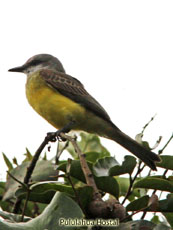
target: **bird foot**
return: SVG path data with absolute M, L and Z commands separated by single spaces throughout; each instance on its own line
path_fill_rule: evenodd
M 48 140 L 49 141 L 54 142 L 58 140 L 65 141 L 66 141 L 66 139 L 61 137 L 60 134 L 61 133 L 68 133 L 71 129 L 74 124 L 74 121 L 69 122 L 66 126 L 65 126 L 61 129 L 60 129 L 55 132 L 48 132 L 46 137 Z

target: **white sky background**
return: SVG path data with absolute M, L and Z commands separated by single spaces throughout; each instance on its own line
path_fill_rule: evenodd
M 42 141 L 46 133 L 55 130 L 29 106 L 25 97 L 25 82 L 27 77 L 23 74 L 6 72 L 10 68 L 21 65 L 33 55 L 41 53 L 49 53 L 59 58 L 62 62 L 67 73 L 77 78 L 84 84 L 86 89 L 103 105 L 116 125 L 133 138 L 150 119 L 157 112 L 156 118 L 145 132 L 145 139 L 149 140 L 152 146 L 161 134 L 163 138 L 160 148 L 165 144 L 172 132 L 173 108 L 172 110 L 173 66 L 173 1 L 145 0 L 128 1 L 104 0 L 36 0 L 25 1 L 21 0 L 7 0 L 0 3 L 0 30 L 1 34 L 0 51 L 0 102 L 1 106 L 0 121 L 0 152 L 5 152 L 11 160 L 15 155 L 18 160 L 22 159 L 26 146 L 33 153 Z M 111 141 L 103 140 L 103 142 L 120 161 L 127 152 Z M 0 155 L 0 176 L 4 175 L 6 168 Z M 173 146 L 173 141 L 165 151 L 165 154 L 172 154 Z

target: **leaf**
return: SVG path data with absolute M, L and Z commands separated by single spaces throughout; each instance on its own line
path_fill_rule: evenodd
M 47 190 L 49 191 L 45 191 L 45 193 L 36 193 L 30 192 L 28 199 L 29 201 L 34 202 L 38 202 L 44 204 L 49 204 L 51 201 L 56 192 L 55 190 Z M 28 191 L 22 187 L 20 188 L 15 192 L 15 196 L 21 199 L 26 199 Z
M 0 195 L 1 197 L 4 192 L 5 190 L 5 184 L 7 183 L 3 182 L 0 182 Z
M 144 179 L 142 179 L 138 181 L 134 184 L 134 188 L 141 188 L 154 189 L 164 191 L 173 192 L 173 182 L 166 179 L 153 177 L 147 177 Z
M 120 189 L 120 195 L 118 196 L 122 197 L 120 196 L 125 196 L 128 190 L 130 184 L 129 179 L 130 178 L 120 177 L 115 177 L 119 185 Z M 138 198 L 142 195 L 140 195 L 140 191 L 141 189 L 136 188 L 138 189 L 133 189 L 132 192 L 128 198 L 129 201 L 131 201 L 135 199 L 135 197 L 139 197 Z
M 155 164 L 158 165 L 156 166 L 163 168 L 173 170 L 173 156 L 169 155 L 162 155 L 164 156 L 160 156 L 161 160 L 161 162 Z
M 167 197 L 167 199 L 161 200 L 160 199 L 159 204 L 158 211 L 163 213 L 166 212 L 164 213 L 171 212 L 173 213 L 173 194 L 168 194 Z
M 98 136 L 94 134 L 89 134 L 82 132 L 80 134 L 81 141 L 77 141 L 77 143 L 79 147 L 83 153 L 92 152 L 97 152 L 102 153 L 102 156 L 110 156 L 110 154 L 108 150 L 102 145 Z M 70 142 L 68 148 L 67 146 L 67 151 L 72 155 L 75 160 L 76 158 L 77 160 L 78 156 L 75 151 L 74 148 Z
M 167 199 L 161 200 L 158 202 L 157 210 L 156 210 L 157 212 L 168 213 L 168 212 L 173 213 L 173 194 L 168 194 Z M 135 206 L 133 202 L 138 202 L 140 207 L 140 200 L 141 198 L 138 199 L 132 202 L 126 207 L 127 209 L 127 211 L 136 211 L 138 210 L 138 206 Z M 152 208 L 153 207 L 149 207 L 148 209 L 147 207 L 147 211 L 153 211 Z M 148 197 L 148 201 L 148 205 L 150 204 L 151 206 L 151 203 L 149 203 L 149 198 L 148 196 L 144 196 L 144 197 Z M 147 199 L 147 198 L 143 198 L 143 199 Z M 147 200 L 146 201 L 147 203 Z
M 21 222 L 21 219 L 22 215 L 12 213 L 1 211 L 0 210 L 0 215 L 3 219 L 8 220 L 11 222 Z M 24 218 L 23 222 L 27 222 L 28 221 L 32 219 L 29 217 L 24 217 Z
M 17 167 L 18 165 L 17 158 L 15 156 L 13 159 L 13 165 L 14 163 Z
M 128 155 L 126 155 L 122 164 L 123 165 L 116 165 L 110 169 L 110 176 L 113 176 L 125 174 L 125 173 L 132 174 L 133 171 L 136 165 L 136 158 L 132 156 Z
M 99 189 L 103 191 L 111 194 L 118 198 L 119 195 L 119 186 L 115 178 L 107 176 L 108 177 L 97 177 L 93 175 L 94 177 L 95 182 L 98 188 Z M 78 160 L 73 160 L 71 164 L 70 173 L 71 176 L 85 183 L 86 183 L 85 178 L 83 172 L 81 168 L 80 161 Z M 58 170 L 60 170 L 64 172 L 66 172 L 66 164 L 68 163 L 65 163 L 58 166 Z M 88 165 L 91 171 L 92 171 L 92 168 L 93 164 L 89 162 L 87 162 Z
M 2 153 L 4 161 L 5 161 L 6 165 L 7 166 L 9 171 L 11 171 L 13 169 L 13 165 L 12 164 L 8 158 L 4 153 Z
M 58 191 L 66 193 L 67 195 L 74 196 L 74 192 L 71 186 L 65 185 L 56 181 L 46 181 L 44 182 L 39 182 L 34 184 L 30 186 L 30 191 L 29 200 L 31 201 L 43 203 L 49 203 L 54 195 L 56 191 Z M 16 191 L 15 195 L 20 198 L 26 198 L 27 194 L 27 190 L 24 188 L 20 188 Z
M 173 213 L 169 213 L 163 212 L 165 213 L 161 213 L 163 214 L 170 225 L 172 228 L 173 226 Z
M 70 198 L 64 194 L 59 192 L 57 192 L 51 202 L 45 209 L 42 214 L 41 214 L 37 217 L 25 223 L 11 223 L 3 221 L 4 222 L 0 221 L 0 229 L 7 230 L 41 230 L 45 229 L 56 230 L 66 230 L 70 229 L 71 230 L 76 230 L 81 228 L 79 226 L 79 228 L 75 226 L 68 226 L 60 225 L 60 220 L 63 219 L 80 219 L 84 217 L 84 216 L 81 210 L 77 204 Z
M 34 193 L 39 193 L 37 194 L 48 192 L 46 191 L 52 190 L 57 191 L 64 192 L 71 195 L 75 194 L 73 192 L 73 188 L 72 190 L 71 186 L 68 186 L 56 181 L 46 181 L 44 182 L 39 182 L 35 184 L 33 184 L 30 188 L 30 190 Z
M 85 155 L 86 155 L 85 159 L 90 162 L 92 163 L 96 163 L 97 160 L 103 158 L 107 156 L 107 157 L 110 155 L 103 153 L 105 152 L 98 152 L 93 151 L 89 152 L 86 152 Z
M 118 199 L 119 195 L 119 185 L 116 180 L 116 179 L 112 177 L 108 177 L 108 176 L 106 177 L 94 177 L 95 179 L 96 184 L 99 190 L 101 190 L 105 192 L 105 193 L 109 193 L 114 196 Z
M 114 176 L 123 174 L 127 173 L 131 174 L 133 171 L 136 165 L 136 158 L 132 156 L 126 155 L 128 156 L 125 156 L 124 160 L 122 164 L 123 165 L 119 165 L 119 163 L 114 159 L 116 158 L 110 157 L 106 157 L 98 160 L 93 167 L 94 174 L 99 177 L 100 176 Z
M 24 154 L 26 157 L 23 162 L 31 161 L 33 157 L 29 150 L 28 149 L 27 147 L 26 149 L 26 153 Z
M 136 135 L 135 140 L 139 143 L 144 147 L 149 150 L 151 150 L 151 147 L 150 147 L 148 142 L 147 141 L 143 141 L 142 139 L 143 137 L 143 133 L 140 133 Z
M 120 164 L 114 159 L 116 158 L 110 157 L 104 157 L 106 158 L 99 159 L 95 164 L 94 166 L 93 164 L 93 169 L 94 175 L 98 177 L 105 176 L 109 176 L 109 170 L 114 166 Z
M 80 187 L 76 189 L 80 202 L 82 206 L 82 207 L 86 209 L 86 208 L 93 198 L 93 188 L 89 186 L 83 186 L 85 187 Z
M 137 221 L 132 221 L 128 222 L 130 225 L 132 227 L 126 230 L 170 230 L 172 229 L 167 226 L 163 224 L 156 225 L 153 223 L 149 221 L 145 220 L 135 220 Z M 116 230 L 118 230 L 117 228 Z
M 47 160 L 47 155 L 45 151 L 44 155 L 43 160 Z
M 41 160 L 37 162 L 36 166 L 31 178 L 32 181 L 41 181 L 56 180 L 57 171 L 54 170 L 54 165 L 49 161 L 48 161 Z M 19 186 L 18 182 L 17 182 L 13 179 L 10 177 L 8 177 L 6 185 L 6 191 L 3 197 L 3 200 L 7 200 L 13 198 L 15 193 Z M 11 174 L 20 181 L 23 182 L 24 177 L 26 173 L 27 167 L 29 166 L 30 162 L 27 161 L 18 166 L 10 171 Z
M 160 224 L 162 222 L 159 220 L 159 216 L 155 215 L 154 215 L 151 220 L 151 222 L 155 223 L 156 224 Z
M 137 211 L 148 207 L 149 200 L 149 196 L 147 194 L 146 196 L 140 197 L 140 198 L 133 201 L 129 204 L 127 205 L 126 210 L 129 211 Z

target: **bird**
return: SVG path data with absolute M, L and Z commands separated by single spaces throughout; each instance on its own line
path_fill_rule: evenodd
M 62 64 L 59 59 L 49 54 L 37 54 L 30 58 L 22 65 L 8 70 L 11 72 L 19 72 L 27 75 L 26 88 L 26 96 L 29 103 L 34 110 L 58 130 L 68 125 L 69 130 L 77 130 L 95 134 L 112 140 L 116 142 L 133 154 L 137 157 L 153 170 L 157 170 L 156 166 L 156 162 L 160 162 L 160 158 L 158 155 L 146 148 L 123 132 L 112 122 L 110 117 L 106 111 L 97 100 L 88 93 L 82 83 L 77 79 L 67 74 Z

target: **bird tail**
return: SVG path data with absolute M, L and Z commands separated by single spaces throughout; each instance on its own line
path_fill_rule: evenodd
M 147 149 L 124 133 L 115 126 L 107 133 L 107 138 L 108 138 L 115 141 L 116 142 L 135 155 L 153 170 L 157 170 L 155 162 L 160 162 L 161 160 L 159 156 Z

